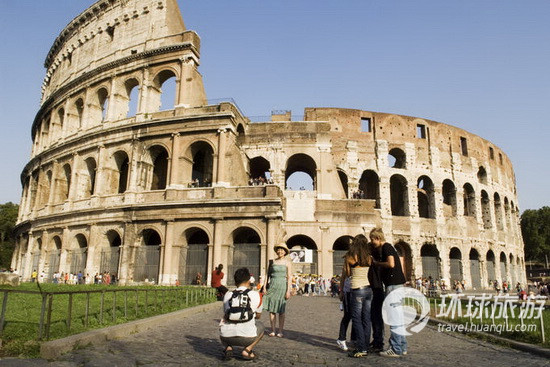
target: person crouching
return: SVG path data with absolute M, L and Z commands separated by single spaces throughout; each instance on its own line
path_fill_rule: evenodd
M 253 349 L 263 337 L 265 328 L 263 324 L 258 320 L 261 316 L 262 306 L 262 300 L 259 292 L 250 289 L 250 271 L 246 268 L 240 268 L 235 272 L 234 277 L 236 289 L 225 294 L 223 301 L 224 316 L 220 322 L 220 340 L 225 348 L 223 354 L 223 359 L 226 360 L 233 358 L 233 347 L 238 346 L 244 347 L 240 357 L 245 360 L 253 360 L 258 357 L 253 351 Z

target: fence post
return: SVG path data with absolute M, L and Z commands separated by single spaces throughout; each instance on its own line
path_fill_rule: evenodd
M 148 291 L 146 288 L 145 293 L 145 313 L 147 316 L 148 308 Z
M 100 324 L 104 323 L 103 322 L 103 314 L 104 304 L 104 300 L 105 290 L 101 291 L 100 306 Z
M 189 295 L 188 291 L 189 293 L 188 289 L 186 289 L 185 294 L 185 306 L 188 307 L 189 303 Z
M 50 335 L 51 318 L 52 310 L 53 298 L 53 294 L 49 294 L 48 299 L 47 313 L 46 330 L 45 335 L 45 339 L 48 340 Z
M 85 315 L 85 324 L 86 328 L 88 327 L 89 323 L 89 310 L 90 298 L 90 294 L 88 291 L 86 294 L 86 298 Z
M 138 317 L 138 310 L 139 294 L 137 289 L 136 291 L 136 300 L 135 304 L 136 318 Z
M 127 293 L 128 293 L 125 289 L 124 292 L 124 316 L 126 320 L 127 318 Z
M 46 299 L 47 295 L 43 293 L 42 298 L 41 314 L 40 317 L 39 326 L 38 339 L 41 340 L 42 340 L 43 331 L 44 323 L 44 319 L 46 308 Z
M 545 343 L 545 335 L 544 326 L 543 317 L 543 313 L 544 307 L 541 311 L 540 316 L 540 320 L 542 336 L 542 343 Z
M 116 291 L 113 291 L 113 306 L 112 313 L 113 311 L 112 318 L 113 322 L 116 322 Z
M 5 316 L 7 304 L 8 296 L 8 292 L 6 291 L 4 291 L 3 301 L 2 305 L 2 309 L 0 317 L 0 338 L 2 335 L 4 326 Z

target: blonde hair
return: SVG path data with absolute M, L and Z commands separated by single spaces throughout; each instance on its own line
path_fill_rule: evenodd
M 382 229 L 378 227 L 372 229 L 369 235 L 369 237 L 372 241 L 372 239 L 377 239 L 383 242 L 386 242 L 385 237 Z

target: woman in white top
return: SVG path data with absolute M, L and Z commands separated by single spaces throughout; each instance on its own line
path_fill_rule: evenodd
M 371 319 L 370 315 L 373 293 L 368 280 L 368 271 L 372 261 L 369 251 L 368 242 L 367 238 L 363 235 L 357 235 L 353 240 L 350 246 L 348 253 L 346 254 L 344 268 L 342 276 L 344 279 L 351 276 L 351 302 L 352 326 L 356 333 L 356 349 L 348 353 L 350 357 L 358 358 L 367 356 L 367 348 L 369 344 L 371 332 Z

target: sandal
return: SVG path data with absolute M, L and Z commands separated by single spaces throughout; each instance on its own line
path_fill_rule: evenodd
M 275 332 L 272 332 L 267 335 L 271 337 L 272 337 L 276 336 Z
M 282 333 L 278 333 L 276 336 L 280 338 L 283 338 L 283 334 Z
M 233 356 L 233 349 L 227 349 L 230 347 L 228 347 L 223 351 L 223 355 L 222 360 L 226 361 L 231 359 Z
M 243 360 L 254 360 L 258 358 L 257 354 L 247 348 L 243 349 L 243 353 L 247 352 L 246 353 L 246 355 L 242 354 L 241 356 Z

